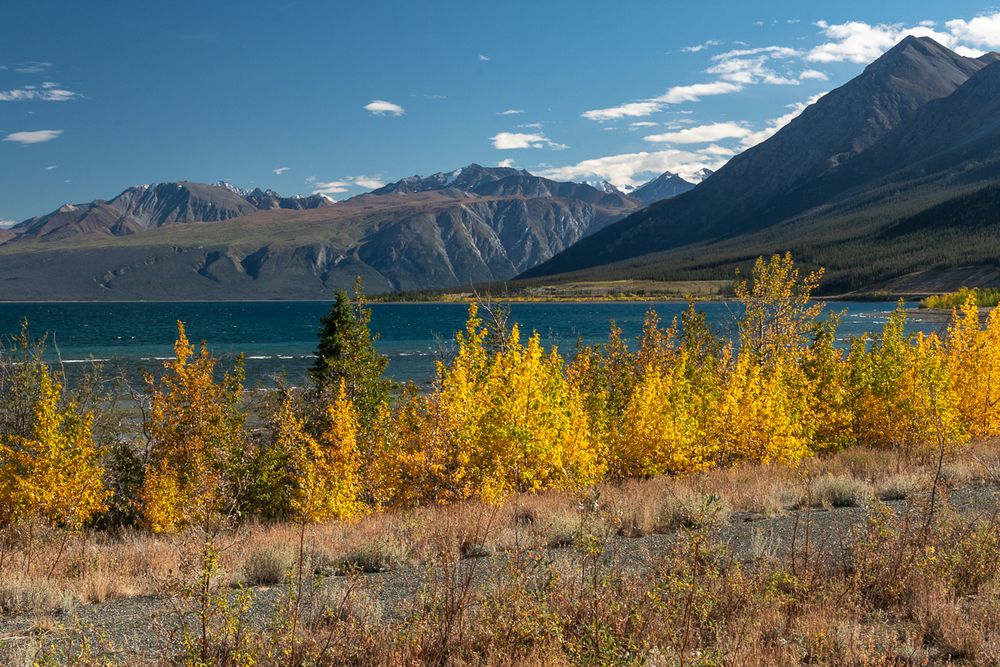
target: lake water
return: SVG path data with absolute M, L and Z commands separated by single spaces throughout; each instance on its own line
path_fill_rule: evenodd
M 248 384 L 266 383 L 275 374 L 284 373 L 293 384 L 304 379 L 315 346 L 320 317 L 329 310 L 330 302 L 190 302 L 178 303 L 138 302 L 134 303 L 0 303 L 0 335 L 16 334 L 22 320 L 27 319 L 33 335 L 49 334 L 49 359 L 60 357 L 70 374 L 91 359 L 105 360 L 108 364 L 155 369 L 163 358 L 171 356 L 177 321 L 184 321 L 191 340 L 206 340 L 214 353 L 229 360 L 241 352 L 245 354 Z M 455 332 L 463 328 L 468 306 L 461 304 L 416 303 L 412 304 L 372 304 L 372 328 L 382 336 L 376 347 L 390 358 L 388 372 L 393 378 L 425 383 L 433 377 L 435 360 L 449 356 Z M 606 340 L 610 321 L 615 320 L 630 340 L 639 335 L 646 310 L 652 306 L 666 322 L 686 308 L 682 303 L 514 303 L 511 320 L 521 324 L 522 332 L 537 330 L 548 345 L 555 344 L 569 356 L 579 339 L 588 345 Z M 843 342 L 869 331 L 879 331 L 896 304 L 891 302 L 838 302 L 829 304 L 826 310 L 847 311 L 839 333 Z M 737 303 L 711 302 L 697 305 L 720 334 L 731 335 L 741 311 Z M 941 330 L 942 322 L 911 317 L 910 328 L 924 331 Z

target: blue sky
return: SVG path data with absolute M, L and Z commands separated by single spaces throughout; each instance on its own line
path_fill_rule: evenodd
M 766 137 L 816 96 L 845 82 L 906 33 L 929 34 L 966 54 L 1000 48 L 1000 10 L 975 2 L 874 2 L 804 3 L 799 1 L 687 3 L 658 1 L 377 2 L 55 2 L 27 0 L 5 3 L 0 24 L 0 221 L 20 220 L 71 203 L 111 197 L 132 184 L 183 179 L 272 188 L 284 194 L 322 191 L 341 199 L 404 176 L 452 169 L 469 163 L 513 165 L 561 179 L 638 183 L 666 169 L 689 175 L 704 166 L 718 167 L 732 154 Z

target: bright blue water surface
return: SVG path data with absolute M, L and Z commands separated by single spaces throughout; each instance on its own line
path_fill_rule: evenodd
M 156 368 L 162 359 L 171 355 L 178 319 L 184 322 L 191 340 L 206 340 L 214 353 L 227 359 L 244 352 L 249 385 L 267 384 L 270 377 L 283 372 L 293 384 L 302 381 L 311 362 L 320 318 L 329 308 L 329 302 L 190 302 L 178 303 L 140 302 L 132 303 L 0 303 L 0 335 L 14 334 L 26 318 L 34 335 L 49 334 L 49 358 L 60 356 L 70 374 L 74 365 L 83 366 L 88 359 L 106 360 L 106 365 Z M 435 359 L 446 358 L 452 349 L 453 334 L 463 327 L 468 308 L 462 304 L 419 303 L 415 304 L 373 304 L 372 329 L 382 335 L 377 347 L 390 358 L 388 372 L 393 378 L 424 383 L 433 377 Z M 605 341 L 611 320 L 616 321 L 629 340 L 640 334 L 645 311 L 652 306 L 666 322 L 687 308 L 683 303 L 514 303 L 511 319 L 521 324 L 522 333 L 537 330 L 548 345 L 556 344 L 569 357 L 580 338 L 586 345 Z M 896 304 L 889 302 L 837 302 L 826 305 L 826 311 L 846 311 L 839 334 L 843 344 L 867 331 L 879 331 Z M 736 303 L 712 302 L 698 305 L 718 333 L 731 336 L 741 308 Z M 922 320 L 919 316 L 909 319 L 913 330 L 933 331 L 943 329 L 940 321 Z

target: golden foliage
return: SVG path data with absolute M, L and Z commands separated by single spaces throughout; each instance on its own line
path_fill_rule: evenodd
M 345 382 L 341 380 L 336 399 L 327 409 L 327 428 L 316 438 L 307 432 L 304 421 L 296 415 L 290 397 L 286 396 L 273 418 L 275 437 L 278 449 L 287 453 L 290 462 L 291 500 L 290 504 L 294 519 L 304 522 L 315 523 L 357 516 L 363 512 L 364 506 L 361 501 L 360 457 L 357 440 L 359 428 L 358 414 L 353 404 L 347 397 Z
M 0 522 L 9 523 L 25 517 L 38 516 L 51 525 L 77 531 L 97 513 L 106 509 L 111 493 L 105 487 L 99 452 L 91 435 L 92 414 L 81 414 L 72 400 L 63 405 L 62 387 L 52 377 L 47 368 L 43 367 L 39 375 L 39 389 L 34 411 L 34 426 L 32 436 L 0 438 L 0 505 L 4 506 Z
M 246 416 L 241 407 L 243 374 L 241 363 L 217 383 L 214 376 L 216 361 L 203 343 L 197 353 L 187 337 L 182 323 L 178 322 L 178 338 L 174 347 L 175 358 L 164 363 L 164 374 L 158 381 L 147 374 L 147 383 L 151 406 L 148 428 L 153 440 L 145 480 L 140 492 L 142 513 L 151 529 L 157 532 L 173 530 L 187 524 L 211 521 L 213 517 L 227 512 L 234 500 L 236 481 L 232 477 L 244 453 Z
M 493 502 L 512 492 L 572 487 L 596 482 L 603 474 L 579 390 L 567 381 L 563 361 L 555 349 L 544 353 L 537 332 L 524 344 L 515 325 L 498 351 L 490 352 L 486 346 L 487 332 L 472 305 L 465 331 L 457 336 L 458 353 L 450 365 L 440 364 L 434 391 L 425 398 L 411 392 L 397 415 L 397 444 L 386 467 L 392 472 L 382 477 L 394 490 L 394 502 L 407 503 L 431 500 L 453 500 L 476 496 Z

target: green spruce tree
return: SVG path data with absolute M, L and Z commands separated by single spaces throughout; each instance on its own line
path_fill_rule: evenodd
M 330 312 L 321 319 L 322 327 L 319 336 L 319 341 L 310 375 L 319 398 L 323 401 L 332 400 L 343 379 L 348 396 L 358 411 L 362 429 L 368 431 L 373 425 L 381 405 L 389 400 L 392 382 L 383 376 L 389 359 L 375 350 L 374 343 L 379 336 L 370 333 L 371 310 L 367 307 L 360 277 L 355 281 L 353 301 L 343 289 L 335 293 L 335 300 Z

